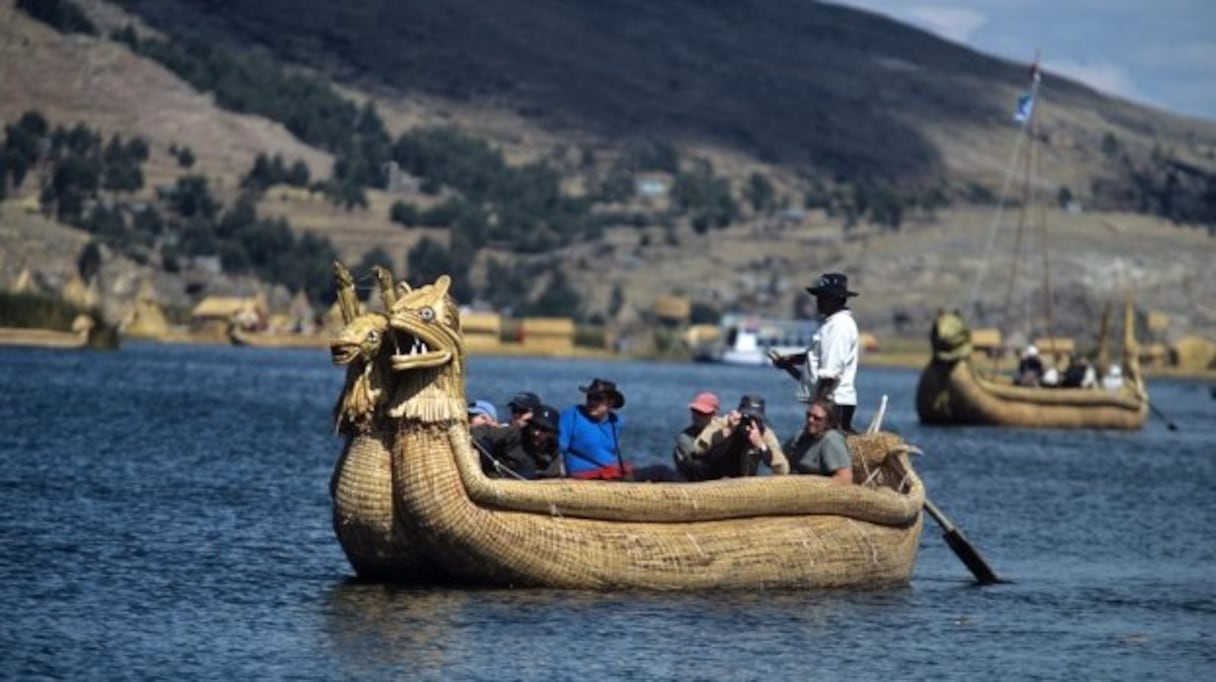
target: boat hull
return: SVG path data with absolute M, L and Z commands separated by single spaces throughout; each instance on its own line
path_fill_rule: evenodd
M 841 486 L 814 476 L 763 477 L 700 483 L 630 483 L 563 480 L 523 482 L 487 479 L 467 444 L 467 426 L 457 422 L 445 428 L 420 426 L 400 435 L 393 450 L 391 467 L 395 536 L 411 538 L 413 558 L 438 568 L 440 579 L 467 585 L 596 589 L 698 590 L 707 589 L 880 587 L 907 584 L 915 562 L 922 524 L 923 488 L 897 438 L 884 433 L 876 446 L 887 451 L 858 466 L 870 473 L 870 485 Z M 399 579 L 437 578 L 417 574 L 416 565 L 405 562 Z M 390 535 L 362 536 L 361 540 L 383 541 Z

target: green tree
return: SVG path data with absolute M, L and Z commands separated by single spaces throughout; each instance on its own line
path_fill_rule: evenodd
M 569 317 L 576 320 L 581 320 L 583 303 L 580 295 L 560 268 L 552 267 L 548 283 L 537 300 L 525 306 L 526 314 L 544 316 Z
M 17 0 L 16 7 L 25 12 L 30 16 L 64 33 L 81 33 L 94 35 L 98 33 L 96 27 L 80 9 L 69 0 Z
M 624 306 L 625 298 L 624 293 L 619 283 L 613 284 L 608 307 L 608 313 L 610 317 L 615 317 Z
M 77 258 L 77 272 L 83 281 L 88 282 L 92 281 L 99 273 L 102 262 L 101 252 L 100 248 L 96 242 L 90 240 L 82 249 Z
M 397 200 L 392 205 L 390 209 L 390 220 L 407 227 L 412 227 L 420 223 L 421 217 L 417 207 L 412 204 Z
M 371 282 L 371 276 L 374 267 L 382 267 L 392 272 L 395 268 L 393 258 L 382 247 L 377 246 L 363 254 L 361 258 L 352 271 L 353 275 L 357 278 L 357 283 L 362 281 Z M 360 298 L 366 300 L 374 287 L 370 286 L 358 287 Z
M 772 183 L 762 174 L 753 172 L 749 177 L 747 186 L 744 193 L 755 211 L 759 213 L 771 212 L 774 208 L 776 203 L 776 191 Z

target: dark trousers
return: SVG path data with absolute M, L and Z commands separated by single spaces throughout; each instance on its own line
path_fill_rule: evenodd
M 847 433 L 855 433 L 852 424 L 852 420 L 856 407 L 852 405 L 836 405 L 836 414 L 842 430 Z

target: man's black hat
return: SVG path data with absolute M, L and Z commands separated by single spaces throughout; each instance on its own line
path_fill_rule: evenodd
M 819 277 L 806 291 L 816 296 L 829 296 L 842 300 L 859 295 L 857 292 L 849 291 L 847 276 L 839 273 L 826 273 Z

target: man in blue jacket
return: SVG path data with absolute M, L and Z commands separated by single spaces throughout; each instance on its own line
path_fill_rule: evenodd
M 631 478 L 632 467 L 626 464 L 621 456 L 619 442 L 622 420 L 616 411 L 624 406 L 625 398 L 613 382 L 595 377 L 589 385 L 578 387 L 585 395 L 585 404 L 568 407 L 560 416 L 558 448 L 562 456 L 567 476 L 580 479 L 619 480 Z

